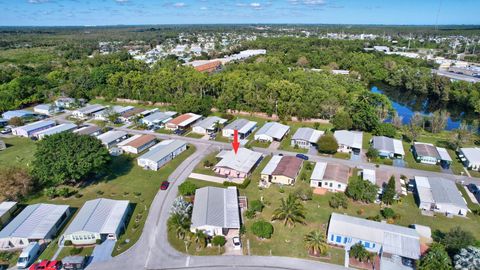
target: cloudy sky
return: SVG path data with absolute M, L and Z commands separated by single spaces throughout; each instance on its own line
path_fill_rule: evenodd
M 340 24 L 480 24 L 480 0 L 254 0 L 250 1 L 240 0 L 181 0 L 177 1 L 149 0 L 0 0 L 0 26 L 52 26 L 75 25 L 162 24 L 205 24 L 228 23 L 317 23 Z

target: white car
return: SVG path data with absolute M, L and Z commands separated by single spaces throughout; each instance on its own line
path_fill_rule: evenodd
M 234 249 L 238 249 L 237 250 L 242 248 L 240 238 L 238 237 L 233 237 L 233 241 Z

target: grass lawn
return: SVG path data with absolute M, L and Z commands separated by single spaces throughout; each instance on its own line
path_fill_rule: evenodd
M 203 256 L 207 256 L 220 255 L 224 253 L 224 249 L 222 246 L 221 248 L 215 247 L 205 247 L 197 249 L 194 242 L 192 241 L 188 246 L 188 254 L 192 255 Z M 168 231 L 168 240 L 171 245 L 176 249 L 184 253 L 186 252 L 186 249 L 184 240 L 177 238 L 177 237 L 173 231 Z
M 403 145 L 405 150 L 405 155 L 404 159 L 407 164 L 407 167 L 410 168 L 428 171 L 436 172 L 440 172 L 441 170 L 440 166 L 439 165 L 435 165 L 423 164 L 416 161 L 413 155 L 412 151 L 410 151 L 411 148 L 409 143 L 403 141 Z
M 14 252 L 5 252 L 6 255 L 7 253 L 8 259 L 9 260 L 2 261 L 4 260 L 0 260 L 0 269 L 2 269 L 2 266 L 12 267 L 16 265 L 17 262 L 20 255 L 21 251 L 16 251 Z
M 155 131 L 158 133 L 163 134 L 172 134 L 175 132 L 172 130 L 168 130 L 164 128 L 161 128 Z
M 30 139 L 21 137 L 14 137 L 10 138 L 2 138 L 6 145 L 7 145 L 7 149 L 0 151 L 0 166 L 5 166 L 18 165 L 24 167 L 25 165 L 28 167 L 34 159 L 34 155 L 36 147 L 36 143 Z
M 185 135 L 187 137 L 199 139 L 203 137 L 205 135 L 194 133 L 195 132 L 190 132 Z
M 189 144 L 189 148 L 179 156 L 168 163 L 157 172 L 145 170 L 138 166 L 133 158 L 124 155 L 114 158 L 112 163 L 109 168 L 110 174 L 107 178 L 91 184 L 79 190 L 80 198 L 73 196 L 69 198 L 60 198 L 50 199 L 40 193 L 25 202 L 29 204 L 44 202 L 59 204 L 67 204 L 77 209 L 81 207 L 85 201 L 100 197 L 121 200 L 128 200 L 132 203 L 133 211 L 125 232 L 121 235 L 114 250 L 113 255 L 117 255 L 128 249 L 137 241 L 141 234 L 151 203 L 159 188 L 162 181 L 167 180 L 169 176 L 178 166 L 184 160 L 195 151 L 194 147 Z M 56 251 L 54 247 L 49 247 L 46 252 L 49 256 L 48 250 Z
M 280 143 L 279 150 L 283 150 L 288 151 L 302 153 L 307 153 L 308 151 L 308 149 L 297 147 L 291 146 L 291 139 L 293 135 L 299 127 L 291 127 L 291 128 L 290 132 L 286 135 Z
M 249 141 L 246 146 L 248 147 L 252 147 L 267 148 L 269 147 L 271 143 L 270 142 L 266 142 L 255 140 L 254 141 L 253 139 Z
M 363 149 L 367 149 L 368 150 L 370 146 L 370 140 L 372 139 L 373 135 L 371 133 L 367 132 L 363 132 L 363 136 L 362 147 Z
M 196 173 L 214 176 L 217 176 L 213 170 L 212 171 L 213 167 L 207 168 L 204 165 L 205 161 L 209 160 L 211 164 L 215 165 L 217 162 L 216 156 L 218 153 L 219 152 L 215 152 L 208 155 L 200 162 L 197 165 L 194 169 L 193 172 Z
M 447 150 L 452 159 L 452 162 L 450 166 L 454 174 L 459 175 L 464 175 L 465 173 L 463 164 L 454 150 L 448 149 Z
M 472 170 L 469 170 L 470 175 L 473 177 L 475 177 L 480 178 L 480 172 Z
M 335 158 L 342 159 L 346 159 L 346 160 L 350 159 L 350 153 L 336 152 L 338 153 L 333 154 L 334 159 Z
M 57 257 L 57 260 L 61 260 L 66 257 L 69 256 L 77 255 L 82 256 L 89 256 L 92 254 L 94 247 L 85 247 L 78 249 L 75 250 L 73 247 L 64 247 Z

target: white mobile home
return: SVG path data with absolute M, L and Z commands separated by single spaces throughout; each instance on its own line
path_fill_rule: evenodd
M 219 129 L 219 125 L 223 125 L 228 120 L 216 116 L 212 116 L 204 119 L 195 124 L 192 128 L 192 132 L 198 134 L 206 135 L 214 133 Z
M 141 123 L 148 126 L 157 125 L 163 125 L 172 119 L 173 116 L 176 115 L 176 112 L 160 112 L 156 111 L 158 112 L 153 112 L 153 113 L 146 116 L 140 120 Z
M 119 143 L 118 146 L 125 152 L 134 154 L 138 154 L 142 152 L 152 146 L 156 143 L 156 137 L 153 135 L 135 135 L 128 139 Z
M 268 122 L 257 131 L 254 136 L 254 139 L 260 141 L 270 142 L 277 141 L 281 141 L 284 137 L 290 130 L 289 126 L 274 122 Z
M 52 115 L 60 111 L 57 107 L 51 104 L 38 104 L 40 105 L 36 105 L 33 110 L 34 110 L 35 113 L 46 115 Z
M 73 130 L 77 128 L 77 125 L 76 125 L 72 123 L 64 123 L 66 124 L 62 124 L 46 129 L 41 131 L 35 134 L 35 138 L 36 137 L 40 140 L 44 139 L 45 137 L 63 132 L 68 132 Z
M 222 129 L 222 135 L 223 137 L 232 138 L 234 135 L 234 130 L 237 130 L 238 132 L 239 139 L 244 139 L 250 135 L 255 129 L 257 125 L 257 122 L 246 120 L 248 119 L 237 119 Z
M 17 127 L 12 129 L 12 134 L 18 136 L 27 137 L 31 137 L 35 135 L 37 133 L 43 130 L 45 130 L 55 126 L 56 125 L 55 121 L 51 120 L 42 120 L 19 127 Z
M 374 136 L 372 139 L 372 147 L 378 151 L 380 157 L 389 158 L 398 158 L 403 159 L 403 158 L 405 154 L 402 142 L 400 140 L 387 137 L 383 136 Z
M 339 145 L 338 152 L 350 153 L 353 151 L 357 152 L 361 150 L 363 141 L 363 132 L 357 131 L 339 130 L 334 132 L 334 136 L 336 139 Z
M 350 175 L 350 167 L 340 164 L 320 162 L 316 162 L 314 169 L 311 176 L 310 186 L 316 188 L 322 188 L 326 189 L 331 192 L 344 192 L 348 186 L 348 182 Z
M 183 141 L 179 140 L 165 140 L 150 148 L 150 150 L 138 158 L 137 161 L 138 165 L 144 168 L 156 171 L 168 162 L 173 159 L 187 149 L 187 143 Z
M 105 109 L 105 107 L 101 105 L 97 104 L 93 104 L 95 105 L 88 105 L 85 107 L 79 109 L 72 112 L 72 117 L 74 117 L 80 119 L 85 119 L 91 116 L 96 112 L 98 112 Z
M 472 148 L 460 148 L 459 154 L 458 152 L 459 157 L 466 167 L 472 170 L 476 170 L 476 171 L 480 170 L 480 148 L 476 147 Z
M 126 139 L 128 135 L 126 132 L 121 131 L 111 130 L 96 137 L 102 142 L 103 146 L 104 145 L 109 149 L 116 145 L 118 143 Z
M 291 139 L 291 146 L 293 147 L 297 146 L 301 148 L 309 148 L 316 145 L 319 139 L 324 133 L 323 131 L 316 130 L 311 128 L 307 128 L 303 127 L 298 129 L 297 130 L 294 134 Z

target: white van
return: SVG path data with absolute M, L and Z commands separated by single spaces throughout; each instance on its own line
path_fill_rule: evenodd
M 17 262 L 17 267 L 20 268 L 26 268 L 30 266 L 37 259 L 41 252 L 41 248 L 39 244 L 37 242 L 33 242 L 23 249 L 21 253 Z

